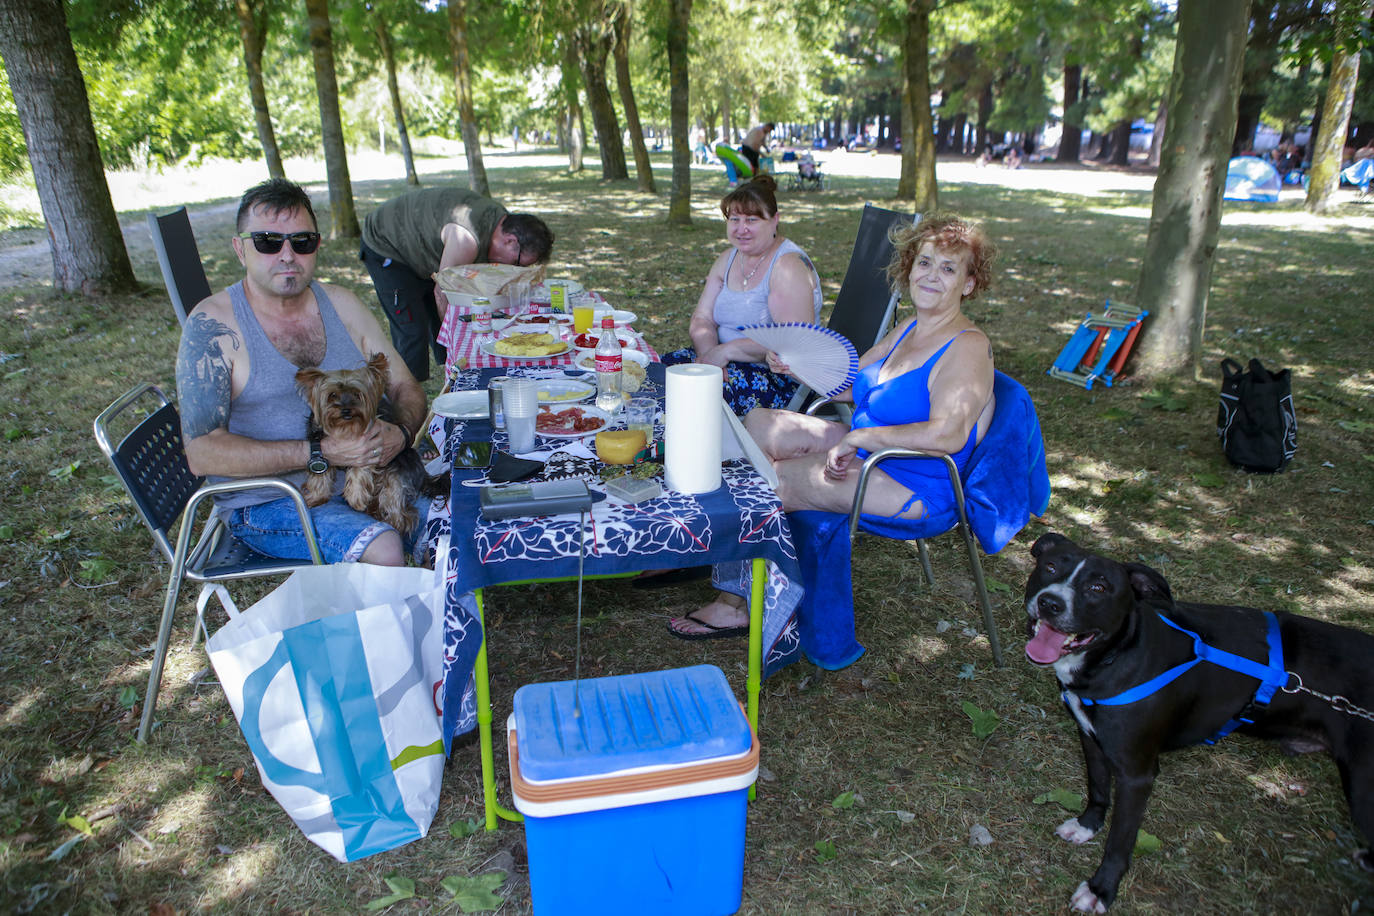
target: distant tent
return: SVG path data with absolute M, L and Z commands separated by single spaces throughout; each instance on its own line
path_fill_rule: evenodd
M 1282 180 L 1273 165 L 1257 157 L 1242 156 L 1233 158 L 1229 161 L 1224 196 L 1225 200 L 1271 202 L 1277 202 Z

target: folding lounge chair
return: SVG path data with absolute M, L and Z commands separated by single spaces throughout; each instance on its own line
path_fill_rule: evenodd
M 894 249 L 887 234 L 895 224 L 919 223 L 920 213 L 910 215 L 865 204 L 848 267 L 829 319 L 828 328 L 844 335 L 861 355 L 879 341 L 891 327 L 899 297 L 891 291 L 886 273 Z M 803 384 L 787 407 L 792 410 L 800 410 L 815 393 Z
M 149 212 L 147 217 L 150 231 L 165 284 L 180 323 L 184 325 L 188 312 L 211 294 L 185 206 L 164 215 Z
M 223 603 L 229 598 L 221 582 L 229 580 L 283 574 L 305 565 L 324 564 L 301 492 L 284 479 L 256 478 L 209 484 L 191 472 L 186 460 L 178 411 L 158 387 L 147 383 L 137 385 L 106 408 L 94 421 L 94 437 L 112 465 L 161 552 L 171 566 L 137 740 L 144 743 L 150 731 L 171 633 L 173 616 L 183 579 L 201 583 L 194 640 L 204 631 L 203 612 L 212 594 Z M 294 500 L 313 561 L 282 560 L 259 553 L 232 536 L 217 514 L 211 511 L 193 548 L 190 538 L 200 503 L 218 493 L 274 487 Z M 157 403 L 154 410 L 136 423 L 133 418 L 150 399 Z M 113 428 L 132 424 L 133 428 L 115 445 Z M 170 534 L 179 517 L 182 523 L 173 547 Z
M 955 498 L 955 511 L 946 515 L 907 520 L 865 514 L 861 511 L 871 471 L 887 459 L 926 456 L 925 452 L 896 448 L 882 449 L 870 455 L 861 468 L 855 497 L 848 519 L 848 540 L 840 542 L 841 553 L 818 558 L 826 587 L 852 591 L 847 563 L 840 569 L 830 568 L 849 555 L 842 548 L 852 545 L 860 529 L 892 539 L 916 540 L 926 585 L 933 585 L 933 575 L 925 540 L 958 528 L 962 536 L 994 661 L 999 668 L 1005 664 L 979 555 L 979 544 L 989 554 L 999 552 L 1025 525 L 1031 517 L 1045 513 L 1050 494 L 1043 439 L 1034 406 L 1026 389 L 1014 379 L 997 370 L 994 381 L 995 410 L 991 426 L 970 457 L 961 476 L 951 456 L 938 456 L 944 461 Z M 832 513 L 802 512 L 791 514 L 795 534 L 800 516 L 801 528 L 815 531 L 834 524 Z M 844 637 L 853 642 L 852 620 L 848 622 L 851 632 Z M 834 537 L 825 538 L 834 546 Z
M 1047 372 L 1050 376 L 1090 390 L 1094 382 L 1100 380 L 1110 388 L 1130 354 L 1148 312 L 1127 306 L 1114 305 L 1108 299 L 1102 316 L 1087 315 L 1075 331 Z

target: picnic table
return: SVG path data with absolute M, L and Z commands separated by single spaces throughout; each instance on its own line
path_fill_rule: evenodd
M 750 597 L 749 667 L 746 683 L 749 720 L 757 727 L 758 694 L 762 678 L 801 656 L 796 611 L 801 599 L 800 571 L 787 520 L 774 490 L 746 460 L 732 460 L 723 465 L 723 486 L 710 493 L 691 495 L 665 489 L 660 498 L 624 505 L 605 497 L 600 468 L 587 440 L 540 440 L 546 467 L 536 479 L 583 478 L 597 499 L 586 519 L 577 514 L 488 521 L 480 513 L 480 490 L 465 484 L 484 479 L 485 470 L 454 468 L 450 497 L 433 501 L 426 534 L 447 559 L 444 643 L 443 732 L 447 748 L 454 737 L 478 728 L 482 760 L 487 829 L 496 828 L 497 818 L 519 819 L 496 802 L 490 699 L 488 692 L 483 608 L 487 588 L 500 585 L 577 578 L 580 567 L 586 577 L 624 576 L 642 570 L 714 565 L 716 584 Z M 486 440 L 502 450 L 509 444 L 504 431 L 493 429 L 487 418 L 435 418 L 428 429 L 449 462 L 461 441 Z M 454 390 L 481 390 L 497 374 L 566 379 L 571 373 L 560 366 L 530 365 L 477 368 L 470 366 L 452 373 Z M 664 366 L 651 362 L 644 387 L 636 396 L 664 397 Z M 662 436 L 661 409 L 655 430 Z

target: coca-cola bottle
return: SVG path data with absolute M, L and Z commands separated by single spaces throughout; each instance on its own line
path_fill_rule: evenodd
M 613 317 L 608 316 L 603 318 L 601 336 L 595 351 L 594 362 L 597 379 L 597 389 L 596 406 L 609 414 L 618 411 L 622 405 L 622 348 L 615 330 Z

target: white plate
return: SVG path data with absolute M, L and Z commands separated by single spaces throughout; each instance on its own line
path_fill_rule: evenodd
M 436 398 L 431 406 L 436 415 L 456 419 L 475 419 L 488 417 L 488 397 L 486 391 L 459 391 L 446 393 Z
M 602 317 L 610 316 L 617 327 L 628 327 L 638 318 L 634 312 L 628 310 L 599 308 L 594 310 L 594 326 L 599 328 Z
M 555 379 L 539 380 L 538 400 L 540 404 L 546 404 L 552 406 L 563 404 L 572 404 L 585 400 L 595 394 L 596 389 L 594 385 L 574 379 Z
M 622 359 L 635 362 L 642 366 L 648 366 L 649 358 L 646 354 L 634 349 L 622 348 Z M 594 350 L 575 358 L 575 364 L 579 369 L 594 370 Z
M 534 360 L 551 359 L 562 355 L 568 352 L 569 348 L 567 342 L 562 342 L 560 349 L 550 353 L 534 355 L 516 355 L 501 353 L 494 349 L 495 341 L 483 341 L 479 346 L 480 351 L 495 358 L 514 360 Z
M 582 432 L 547 432 L 540 430 L 536 427 L 536 435 L 542 437 L 550 439 L 579 439 L 594 435 L 610 426 L 610 417 L 606 412 L 593 406 L 585 406 L 577 405 L 582 412 L 584 416 L 598 418 L 602 424 L 595 429 Z M 555 407 L 551 412 L 556 413 L 568 408 Z

